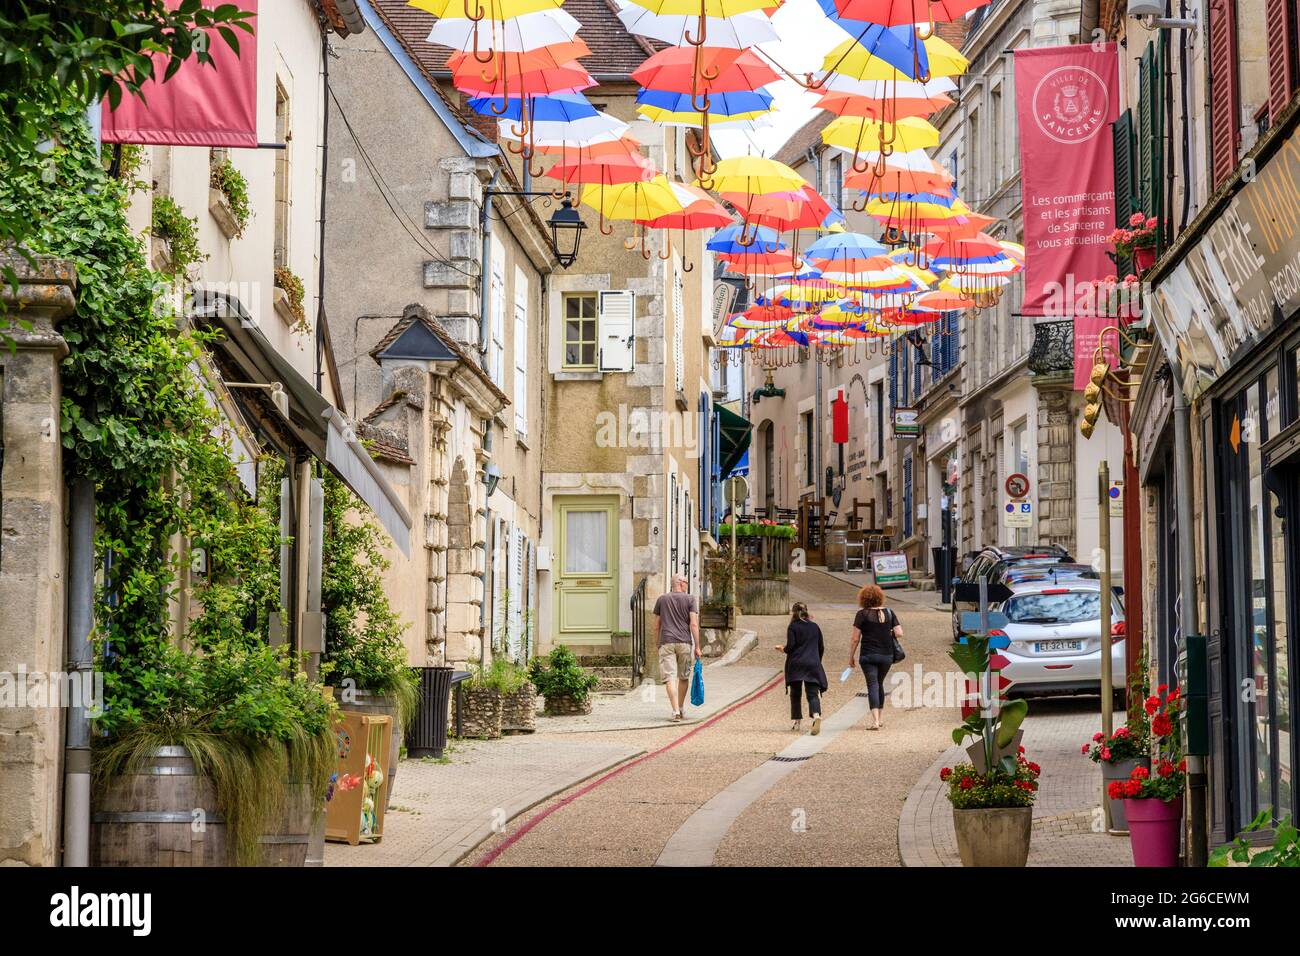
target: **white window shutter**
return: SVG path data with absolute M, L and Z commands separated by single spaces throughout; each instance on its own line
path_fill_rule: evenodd
M 528 279 L 522 269 L 517 269 L 515 280 L 514 347 L 514 381 L 515 429 L 518 435 L 523 436 L 528 432 L 528 310 L 529 292 Z
M 604 291 L 599 294 L 599 367 L 602 372 L 627 372 L 633 370 L 635 350 L 635 292 L 621 291 Z
M 505 301 L 505 261 L 504 248 L 494 236 L 491 248 L 492 266 L 491 299 L 492 317 L 491 340 L 489 356 L 489 371 L 492 381 L 499 387 L 503 384 Z
M 684 362 L 683 341 L 684 327 L 683 304 L 683 284 L 681 274 L 678 268 L 674 264 L 673 281 L 673 304 L 674 318 L 673 345 L 674 367 L 674 382 L 676 391 L 680 392 L 684 390 Z

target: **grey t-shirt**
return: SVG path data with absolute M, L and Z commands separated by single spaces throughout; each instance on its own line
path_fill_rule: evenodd
M 653 610 L 660 619 L 659 644 L 678 643 L 691 643 L 690 614 L 698 612 L 697 599 L 685 591 L 664 593 L 659 596 Z

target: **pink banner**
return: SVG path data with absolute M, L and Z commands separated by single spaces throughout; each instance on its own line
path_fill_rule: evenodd
M 1115 272 L 1106 239 L 1115 227 L 1115 211 L 1112 124 L 1118 116 L 1117 50 L 1114 44 L 1024 49 L 1015 50 L 1015 78 L 1021 157 L 1023 229 L 1026 258 L 1023 314 L 1034 316 L 1092 315 L 1096 310 L 1094 283 Z
M 208 42 L 213 64 L 201 64 L 190 57 L 167 82 L 150 81 L 142 85 L 143 99 L 125 94 L 116 110 L 110 110 L 106 102 L 102 109 L 102 138 L 105 143 L 253 148 L 257 146 L 256 112 L 257 36 L 237 27 L 231 27 L 241 50 L 237 56 L 218 32 L 210 32 Z M 155 74 L 160 80 L 168 61 L 163 55 L 155 55 Z M 240 8 L 257 14 L 257 0 L 237 0 Z M 230 0 L 204 0 L 204 5 L 212 9 Z M 167 6 L 174 9 L 181 0 L 168 0 Z

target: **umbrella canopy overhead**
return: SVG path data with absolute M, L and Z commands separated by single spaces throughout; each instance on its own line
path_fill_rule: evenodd
M 504 51 L 519 52 L 574 40 L 581 25 L 574 17 L 560 9 L 542 9 L 506 20 L 490 19 L 479 21 L 445 16 L 436 22 L 427 38 L 428 42 L 464 51 Z
M 660 175 L 648 181 L 638 181 L 609 185 L 585 185 L 579 201 L 598 210 L 605 220 L 651 220 L 683 210 L 682 204 L 666 177 Z
M 440 20 L 450 19 L 507 21 L 527 14 L 545 10 L 555 10 L 562 6 L 564 0 L 408 0 L 409 5 L 432 14 Z
M 650 56 L 632 74 L 632 79 L 645 88 L 702 96 L 720 92 L 754 91 L 779 79 L 778 74 L 752 51 L 718 47 L 668 47 Z
M 656 14 L 642 6 L 632 5 L 624 7 L 618 14 L 620 20 L 630 32 L 673 46 L 681 46 L 690 44 L 687 33 L 694 37 L 700 29 L 697 3 L 695 10 L 688 14 Z M 761 10 L 724 17 L 707 16 L 703 28 L 708 46 L 744 49 L 762 43 L 780 39 L 769 18 Z

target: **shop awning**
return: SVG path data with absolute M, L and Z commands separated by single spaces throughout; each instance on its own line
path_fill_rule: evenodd
M 739 466 L 750 445 L 753 427 L 748 420 L 719 404 L 716 408 L 719 422 L 719 478 L 726 479 Z
M 279 354 L 257 327 L 237 299 L 218 294 L 205 293 L 189 314 L 197 324 L 224 332 L 224 339 L 215 344 L 237 368 L 242 381 L 264 384 L 281 383 L 288 397 L 287 412 L 269 402 L 265 407 L 274 408 L 278 423 L 302 446 L 320 460 L 368 506 L 403 554 L 409 557 L 411 519 L 408 511 L 359 440 L 346 417 L 306 380 L 285 357 Z

